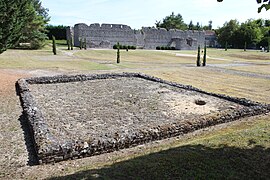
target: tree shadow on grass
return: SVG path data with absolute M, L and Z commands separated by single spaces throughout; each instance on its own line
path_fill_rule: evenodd
M 61 177 L 54 177 L 50 179 L 54 180 L 81 179 L 268 179 L 270 176 L 270 148 L 266 149 L 260 146 L 256 146 L 249 149 L 242 149 L 233 147 L 221 146 L 217 148 L 213 148 L 200 145 L 187 145 L 139 157 L 125 161 L 116 163 L 110 166 L 104 167 L 100 169 L 88 170 L 77 172 L 74 174 Z

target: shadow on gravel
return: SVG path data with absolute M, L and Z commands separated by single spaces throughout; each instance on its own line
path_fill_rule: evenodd
M 24 116 L 25 115 L 21 115 L 19 119 L 21 126 L 22 130 L 23 128 L 25 144 L 28 152 L 28 165 L 31 166 L 38 165 L 38 160 L 36 152 L 34 145 L 34 142 L 33 137 L 31 133 L 30 128 Z
M 27 165 L 31 166 L 38 165 L 38 159 L 34 144 L 34 141 L 32 132 L 26 119 L 25 116 L 24 112 L 22 112 L 22 114 L 19 118 L 20 124 L 22 129 L 24 133 L 24 137 L 25 143 L 28 153 L 28 163 Z M 21 107 L 23 107 L 22 103 L 23 103 L 19 94 L 19 88 L 18 83 L 15 83 L 16 94 L 19 99 L 20 99 Z
M 188 145 L 163 151 L 121 162 L 99 169 L 79 171 L 74 174 L 61 177 L 54 177 L 50 179 L 52 180 L 81 179 L 268 179 L 270 176 L 269 166 L 270 168 L 270 149 L 268 149 L 258 146 L 248 149 L 238 149 L 240 148 L 221 146 L 216 148 L 212 148 L 201 145 Z M 254 142 L 247 142 L 253 147 Z

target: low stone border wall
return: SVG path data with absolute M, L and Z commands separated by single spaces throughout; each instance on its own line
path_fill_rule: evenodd
M 107 74 L 85 75 L 65 76 L 65 75 L 50 77 L 39 77 L 17 80 L 17 90 L 20 97 L 24 115 L 25 115 L 33 136 L 36 151 L 40 164 L 47 163 L 57 162 L 68 159 L 80 158 L 114 151 L 145 143 L 151 141 L 158 140 L 183 134 L 211 126 L 236 120 L 244 117 L 257 115 L 270 112 L 270 105 L 260 103 L 241 98 L 236 98 L 220 94 L 211 93 L 189 86 L 167 81 L 154 77 L 137 73 L 123 73 L 119 74 Z M 29 89 L 29 84 L 42 84 L 63 83 L 85 81 L 99 79 L 107 79 L 118 78 L 120 77 L 135 77 L 161 83 L 180 88 L 205 94 L 223 99 L 246 106 L 247 108 L 224 115 L 215 117 L 204 118 L 190 122 L 181 122 L 170 125 L 154 127 L 146 130 L 140 130 L 131 134 L 106 141 L 95 140 L 91 142 L 79 142 L 75 140 L 67 140 L 63 143 L 59 143 L 56 137 L 54 137 L 51 133 L 39 107 Z

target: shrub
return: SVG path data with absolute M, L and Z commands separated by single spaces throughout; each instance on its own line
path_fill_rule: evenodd
M 80 51 L 82 49 L 83 45 L 83 43 L 81 39 L 80 39 L 79 43 L 80 41 Z
M 203 66 L 206 66 L 206 49 L 207 51 L 206 47 L 206 43 L 205 42 L 204 51 L 203 62 Z
M 136 49 L 136 46 L 131 46 L 131 49 L 134 50 Z
M 175 47 L 171 47 L 171 50 L 176 50 L 176 48 Z
M 122 46 L 123 49 L 127 49 L 127 46 L 125 45 Z
M 117 49 L 117 44 L 115 44 L 114 46 L 113 44 L 113 49 Z
M 117 46 L 117 63 L 120 63 L 120 46 L 121 46 L 118 41 Z
M 87 42 L 85 37 L 84 39 L 84 48 L 86 51 L 87 47 Z
M 160 50 L 160 46 L 158 46 L 157 45 L 156 50 Z
M 71 50 L 73 50 L 73 39 L 71 38 L 70 40 Z
M 56 37 L 52 36 L 53 46 L 53 54 L 56 55 L 57 54 L 56 51 L 56 45 L 55 38 Z
M 126 47 L 129 49 L 131 49 L 131 46 L 129 45 Z
M 165 50 L 166 49 L 162 46 L 161 45 L 161 50 Z
M 197 61 L 197 65 L 198 67 L 201 66 L 200 57 L 200 44 L 198 47 Z
M 70 40 L 67 40 L 68 50 L 70 50 Z

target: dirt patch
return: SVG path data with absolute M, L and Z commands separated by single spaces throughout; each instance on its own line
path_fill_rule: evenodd
M 269 60 L 270 62 L 270 56 L 257 55 L 245 54 L 240 54 L 242 55 L 238 54 L 231 54 L 227 56 L 233 57 L 250 60 Z
M 26 74 L 22 74 L 10 72 L 5 70 L 0 70 L 0 96 L 8 96 L 15 95 L 15 83 L 18 79 L 23 77 L 27 77 L 27 75 Z

